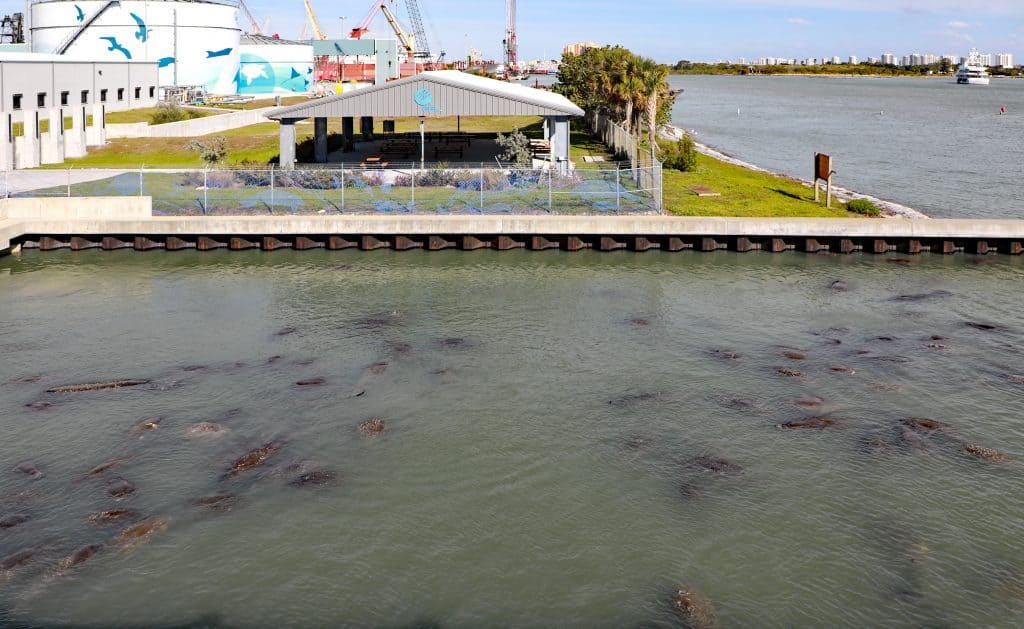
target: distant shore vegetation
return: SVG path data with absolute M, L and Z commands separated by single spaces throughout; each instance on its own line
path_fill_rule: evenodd
M 913 66 L 896 66 L 877 63 L 866 63 L 852 64 L 848 63 L 808 65 L 792 64 L 760 65 L 728 63 L 706 63 L 681 60 L 672 67 L 672 74 L 695 75 L 820 75 L 843 76 L 906 76 L 911 77 L 934 76 L 950 76 L 955 73 L 957 66 L 946 61 L 934 64 Z M 1024 77 L 1024 70 L 1017 68 L 990 68 L 989 72 L 991 76 Z

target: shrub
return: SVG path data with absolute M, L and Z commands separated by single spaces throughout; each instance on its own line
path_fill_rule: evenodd
M 689 135 L 685 135 L 679 141 L 662 145 L 663 153 L 663 167 L 673 169 L 683 172 L 694 172 L 697 168 L 697 152 L 692 139 Z
M 529 138 L 517 128 L 507 135 L 498 133 L 496 139 L 496 143 L 502 150 L 498 158 L 503 161 L 519 165 L 528 165 L 532 163 L 532 156 L 530 148 Z
M 176 101 L 157 103 L 156 110 L 150 117 L 150 125 L 156 125 L 187 120 L 201 116 L 196 112 L 182 108 Z
M 853 199 L 847 203 L 846 207 L 849 212 L 860 214 L 867 216 L 876 217 L 881 215 L 881 210 L 873 203 L 865 199 Z
M 223 136 L 217 136 L 207 140 L 201 139 L 195 139 L 189 142 L 187 148 L 198 153 L 201 160 L 208 165 L 214 164 L 224 159 L 227 153 L 227 139 Z

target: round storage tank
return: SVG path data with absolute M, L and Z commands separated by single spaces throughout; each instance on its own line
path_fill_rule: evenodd
M 262 35 L 244 35 L 241 40 L 239 69 L 237 81 L 239 94 L 259 96 L 305 94 L 311 92 L 314 73 L 314 53 L 312 44 L 283 40 Z
M 238 3 L 234 0 L 210 0 L 194 1 L 172 0 L 37 0 L 31 4 L 30 46 L 34 52 L 65 54 L 72 58 L 91 60 L 147 61 L 160 63 L 160 85 L 202 86 L 212 94 L 236 94 L 241 30 L 238 23 Z

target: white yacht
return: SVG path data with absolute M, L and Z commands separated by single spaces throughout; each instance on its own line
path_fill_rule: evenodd
M 957 84 L 984 85 L 988 85 L 990 80 L 986 67 L 982 64 L 980 54 L 976 48 L 972 48 L 968 56 L 957 70 L 956 77 Z

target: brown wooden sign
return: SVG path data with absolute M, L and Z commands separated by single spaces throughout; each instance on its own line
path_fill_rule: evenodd
M 829 179 L 830 175 L 832 174 L 831 157 L 828 155 L 817 153 L 815 155 L 815 175 L 816 179 L 825 180 Z

